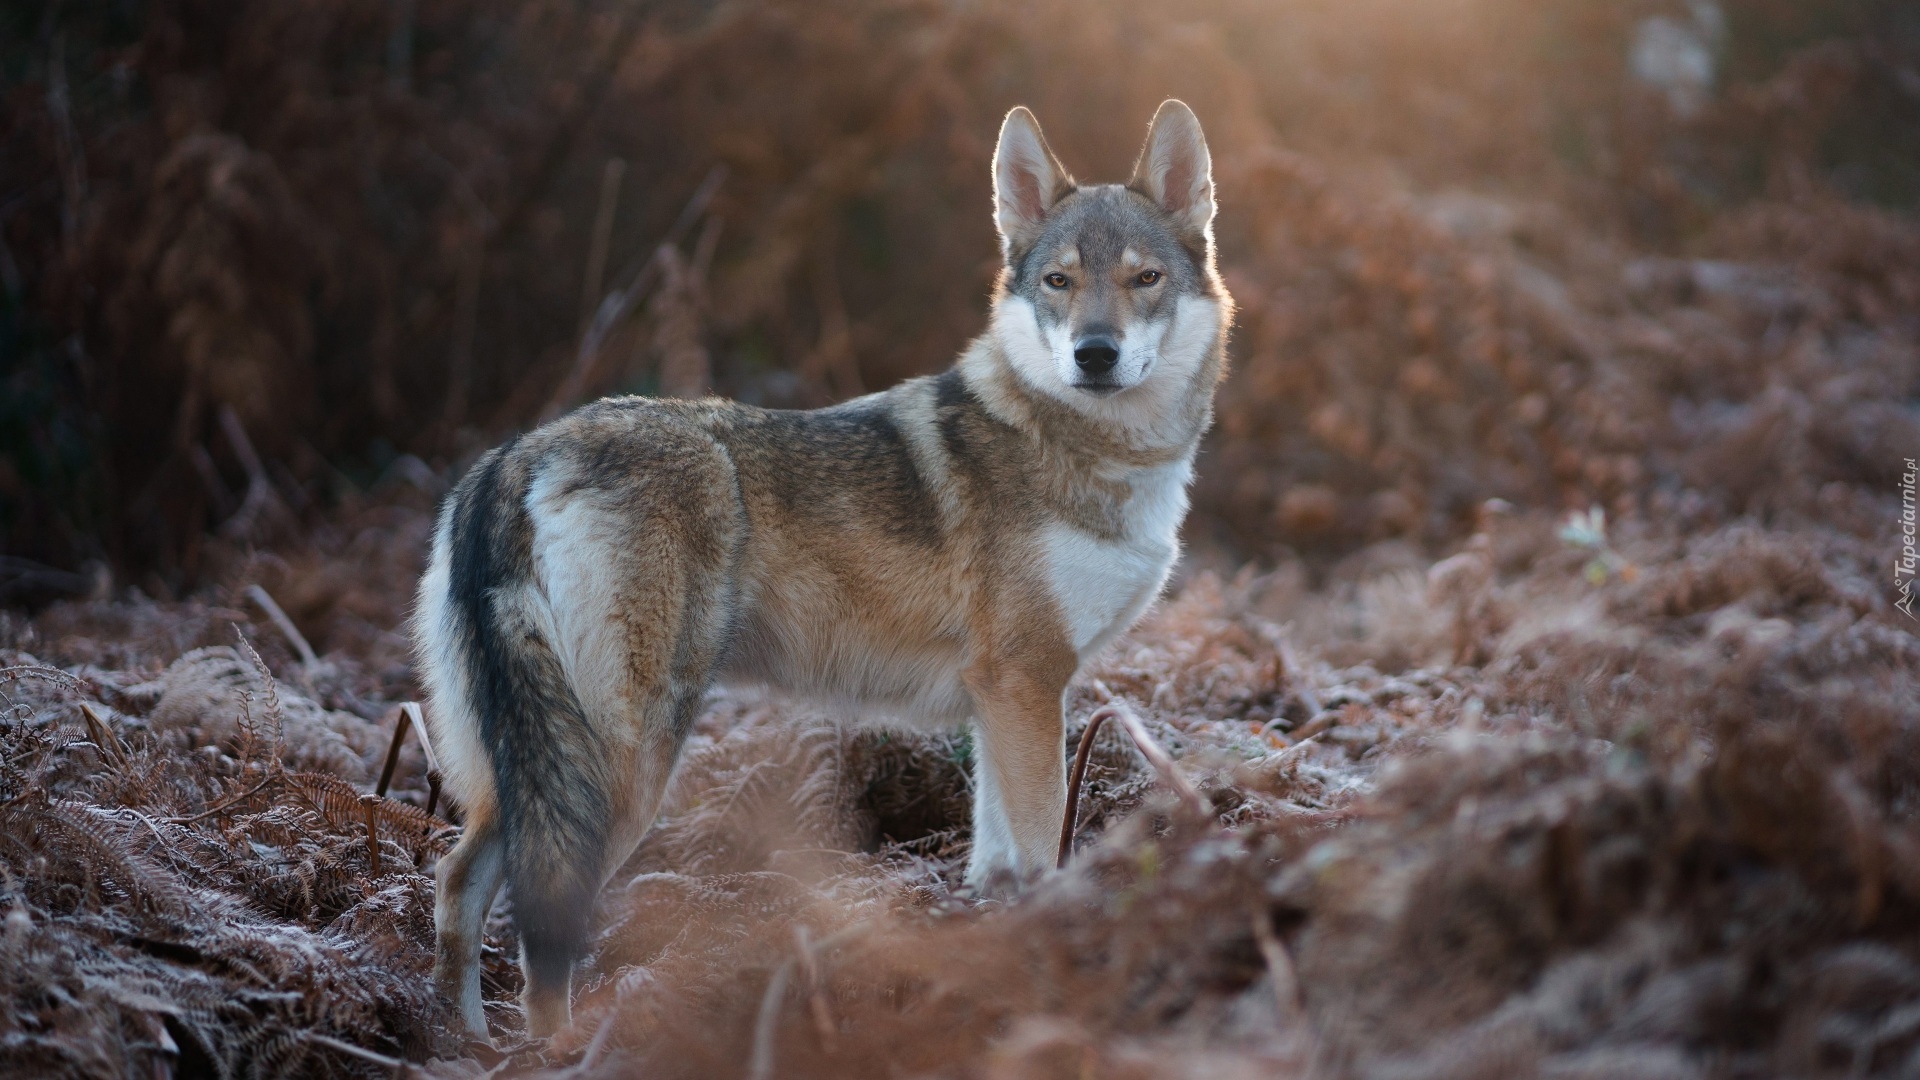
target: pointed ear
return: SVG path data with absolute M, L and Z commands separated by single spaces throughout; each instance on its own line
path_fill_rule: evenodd
M 1199 122 L 1189 107 L 1179 100 L 1169 99 L 1160 106 L 1152 121 L 1145 144 L 1128 187 L 1155 203 L 1195 240 L 1210 241 L 1210 226 L 1215 212 L 1210 155 Z
M 1005 117 L 994 156 L 994 174 L 997 224 L 1004 256 L 1031 245 L 1045 216 L 1057 201 L 1073 190 L 1074 183 L 1047 146 L 1036 119 L 1026 107 L 1016 107 Z

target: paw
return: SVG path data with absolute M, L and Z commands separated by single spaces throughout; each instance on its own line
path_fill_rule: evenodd
M 964 880 L 964 889 L 975 898 L 997 900 L 1011 899 L 1022 890 L 1024 883 L 1018 873 L 1011 868 L 1003 866 L 979 873 L 969 870 Z
M 1015 857 L 995 859 L 974 859 L 970 863 L 963 882 L 965 889 L 975 897 L 1000 900 L 1011 899 L 1023 891 L 1037 879 L 1042 871 L 1034 868 L 1023 868 Z
M 495 1044 L 482 1016 L 477 1027 L 473 1017 L 465 1017 L 462 1026 L 464 1030 L 465 1042 L 468 1047 L 484 1046 L 490 1049 L 494 1048 Z

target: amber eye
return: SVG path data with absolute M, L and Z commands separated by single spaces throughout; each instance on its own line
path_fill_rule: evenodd
M 1044 280 L 1050 286 L 1056 289 L 1066 288 L 1069 283 L 1067 277 L 1063 274 L 1056 271 L 1045 276 Z
M 1136 278 L 1137 283 L 1142 286 L 1150 286 L 1155 284 L 1160 280 L 1163 275 L 1160 271 L 1150 269 L 1142 272 Z

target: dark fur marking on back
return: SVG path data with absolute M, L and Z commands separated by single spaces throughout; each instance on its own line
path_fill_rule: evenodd
M 1004 491 L 1005 480 L 997 481 L 993 477 L 1004 473 L 1008 454 L 1021 454 L 1021 433 L 993 415 L 966 383 L 957 367 L 936 378 L 935 419 L 954 476 L 979 490 L 988 490 L 998 486 Z M 1012 512 L 1012 507 L 1000 506 L 1000 510 Z
M 892 416 L 883 409 L 859 404 L 849 404 L 815 412 L 777 410 L 764 412 L 762 422 L 779 433 L 772 444 L 791 449 L 778 465 L 787 474 L 775 493 L 786 509 L 817 519 L 843 520 L 849 529 L 876 525 L 895 540 L 936 548 L 942 541 L 938 510 L 932 494 L 914 462 L 907 442 Z
M 970 460 L 970 449 L 963 425 L 968 407 L 974 404 L 974 399 L 957 366 L 941 374 L 935 380 L 935 418 L 944 446 L 950 458 L 956 461 Z

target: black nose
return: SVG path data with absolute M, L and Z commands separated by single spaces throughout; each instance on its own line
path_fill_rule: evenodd
M 1114 368 L 1120 352 L 1112 339 L 1101 336 L 1090 336 L 1077 343 L 1074 354 L 1077 365 L 1083 371 L 1092 375 L 1104 374 Z

